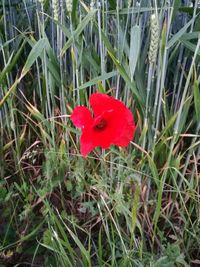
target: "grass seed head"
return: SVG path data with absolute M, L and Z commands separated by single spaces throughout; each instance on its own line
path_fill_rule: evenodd
M 149 62 L 151 63 L 155 63 L 157 55 L 158 46 L 159 42 L 159 28 L 158 19 L 156 14 L 152 14 L 151 16 L 150 27 L 151 33 L 150 42 L 149 55 L 148 53 Z
M 38 0 L 38 2 L 42 5 L 44 5 L 46 0 Z
M 59 17 L 59 0 L 52 0 L 52 2 L 53 16 L 54 20 L 58 21 Z
M 72 0 L 66 0 L 66 8 L 69 13 L 73 12 L 72 11 Z
M 94 10 L 95 2 L 94 0 L 91 0 L 90 5 L 90 9 L 91 11 Z

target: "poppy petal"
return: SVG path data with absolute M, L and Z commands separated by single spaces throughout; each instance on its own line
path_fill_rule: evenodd
M 93 120 L 92 115 L 90 111 L 87 107 L 83 106 L 77 106 L 73 111 L 70 118 L 74 125 L 79 128 L 83 128 L 87 126 L 87 125 L 91 125 L 92 122 L 93 124 Z
M 135 125 L 133 119 L 132 113 L 127 109 L 122 108 L 124 109 L 119 108 L 119 109 L 112 110 L 103 112 L 101 116 L 97 117 L 94 121 L 94 126 L 96 121 L 100 121 L 104 120 L 105 121 L 107 126 L 103 129 L 97 130 L 93 128 L 93 134 L 94 142 L 95 146 L 99 146 L 103 148 L 107 148 L 111 145 L 114 144 L 123 147 L 127 146 L 130 142 L 132 140 L 135 129 Z
M 115 140 L 114 144 L 121 147 L 125 147 L 129 145 L 130 141 L 133 139 L 134 133 L 136 128 L 135 125 L 132 125 L 128 124 L 130 125 L 127 124 L 120 136 Z
M 93 135 L 91 131 L 87 129 L 86 131 L 85 128 L 82 132 L 82 134 L 80 140 L 80 147 L 81 155 L 84 157 L 86 157 L 95 147 Z
M 133 138 L 136 128 L 134 121 L 133 116 L 130 110 L 126 108 L 126 109 L 123 114 L 123 117 L 125 117 L 121 120 L 125 120 L 124 125 L 124 127 L 121 127 L 121 131 L 119 135 L 116 139 L 114 143 L 114 144 L 119 146 L 122 147 L 126 147 L 130 142 Z
M 121 103 L 121 101 L 109 96 L 105 94 L 99 93 L 98 92 L 91 95 L 89 101 L 95 116 L 99 116 L 100 115 L 105 111 L 111 109 L 117 109 L 120 107 L 122 107 L 126 108 L 126 107 L 122 101 Z

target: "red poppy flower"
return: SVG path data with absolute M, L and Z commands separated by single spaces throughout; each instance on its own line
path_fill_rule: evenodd
M 125 105 L 124 103 L 109 96 L 105 94 L 97 93 L 93 93 L 90 97 L 89 101 L 94 114 L 93 117 L 91 112 L 87 107 L 83 106 L 77 106 L 74 110 L 71 116 L 71 120 L 75 126 L 82 129 L 82 133 L 80 141 L 81 147 L 81 153 L 85 158 L 95 147 L 99 146 L 105 149 L 114 144 L 121 147 L 126 147 L 132 139 L 135 131 L 135 125 L 132 113 Z

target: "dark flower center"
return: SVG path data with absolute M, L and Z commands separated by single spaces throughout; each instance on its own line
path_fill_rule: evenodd
M 94 126 L 94 129 L 98 131 L 101 131 L 105 129 L 107 125 L 107 123 L 105 119 L 101 119 L 98 123 L 98 124 Z

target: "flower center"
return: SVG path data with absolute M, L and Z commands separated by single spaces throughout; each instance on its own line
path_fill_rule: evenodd
M 98 125 L 97 123 L 94 127 L 95 130 L 100 131 L 104 130 L 106 128 L 107 124 L 106 120 L 105 119 L 101 119 L 98 123 Z

